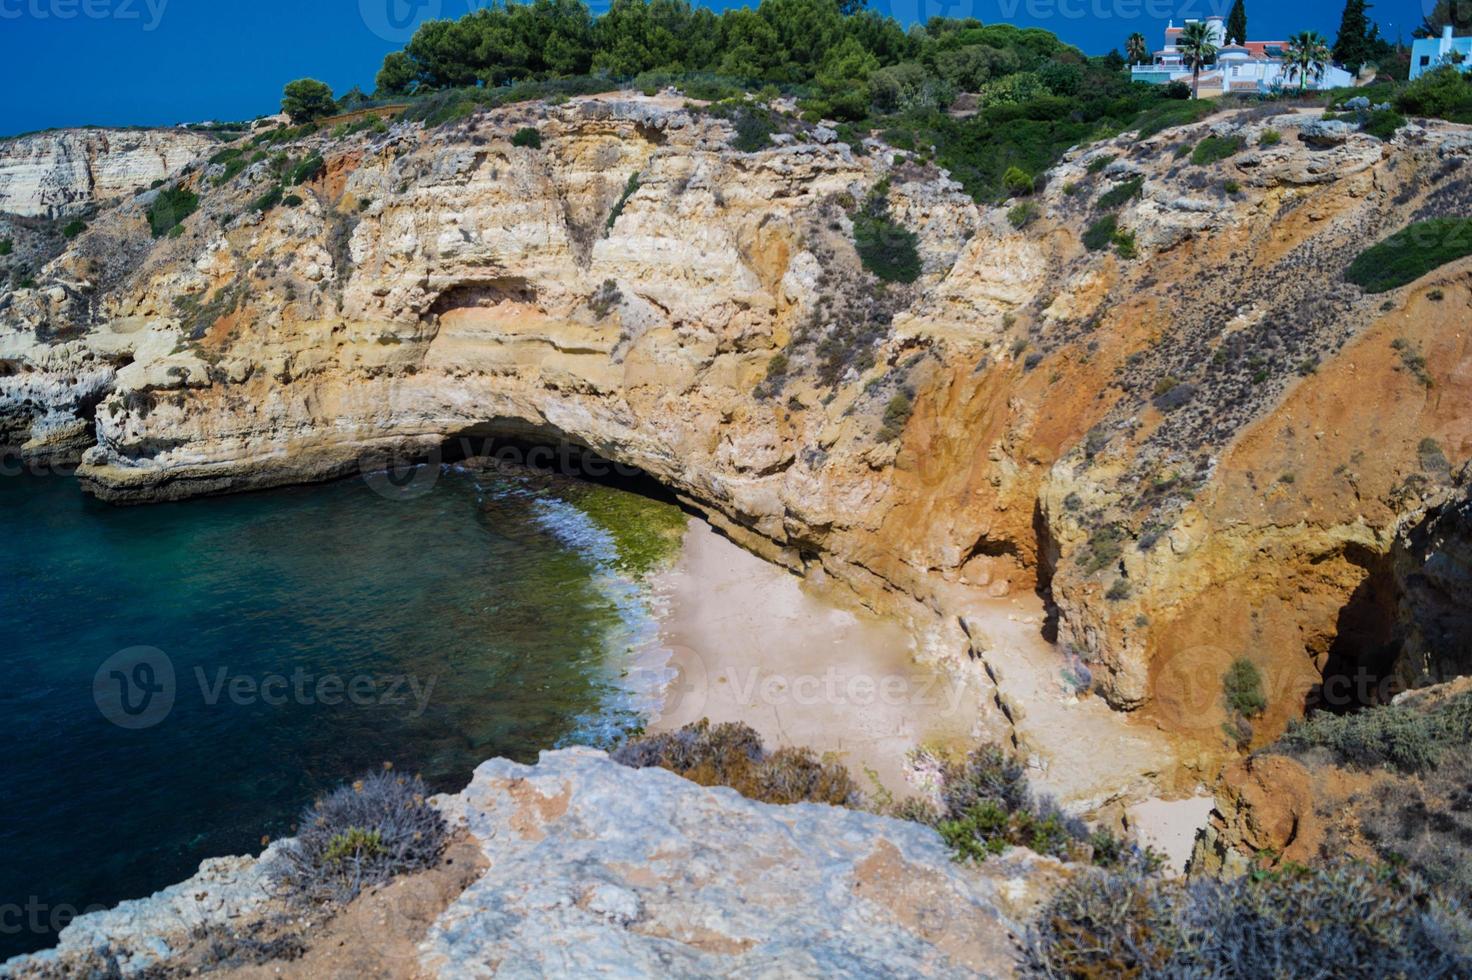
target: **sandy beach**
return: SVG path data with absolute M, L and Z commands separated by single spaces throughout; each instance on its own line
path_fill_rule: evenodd
M 714 722 L 743 721 L 759 732 L 769 747 L 796 745 L 835 755 L 871 790 L 867 770 L 896 796 L 905 793 L 904 755 L 918 744 L 969 745 L 982 714 L 980 686 L 914 661 L 915 642 L 902 624 L 843 607 L 807 586 L 798 577 L 747 552 L 698 520 L 690 521 L 679 562 L 653 581 L 662 620 L 660 641 L 676 674 L 652 730 L 670 730 L 705 717 Z

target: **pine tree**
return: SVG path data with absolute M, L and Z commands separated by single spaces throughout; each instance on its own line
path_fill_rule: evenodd
M 1228 41 L 1243 44 L 1247 39 L 1247 21 L 1244 0 L 1235 0 L 1227 18 L 1225 30 Z
M 1370 5 L 1364 0 L 1346 0 L 1338 35 L 1333 48 L 1333 58 L 1350 71 L 1357 71 L 1359 67 L 1372 58 L 1372 36 L 1367 11 Z

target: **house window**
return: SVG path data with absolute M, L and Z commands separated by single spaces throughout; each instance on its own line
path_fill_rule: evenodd
M 1420 57 L 1420 66 L 1423 67 L 1429 65 L 1430 60 L 1430 56 L 1424 55 Z

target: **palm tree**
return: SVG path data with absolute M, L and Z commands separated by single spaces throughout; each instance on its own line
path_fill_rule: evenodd
M 1302 31 L 1288 40 L 1284 56 L 1286 73 L 1290 81 L 1297 75 L 1299 82 L 1299 95 L 1303 94 L 1310 78 L 1317 80 L 1322 78 L 1332 56 L 1327 42 L 1323 36 L 1314 31 Z
M 1217 51 L 1212 31 L 1205 21 L 1196 20 L 1186 24 L 1176 42 L 1176 47 L 1185 61 L 1192 69 L 1192 98 L 1199 98 L 1199 74 L 1204 67 L 1215 62 Z
M 1130 65 L 1143 64 L 1148 60 L 1149 54 L 1145 38 L 1141 33 L 1135 32 L 1128 37 L 1126 43 L 1126 59 Z

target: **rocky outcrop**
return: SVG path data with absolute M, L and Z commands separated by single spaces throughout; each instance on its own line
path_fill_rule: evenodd
M 662 769 L 627 770 L 593 749 L 546 752 L 534 767 L 497 759 L 482 764 L 463 793 L 436 801 L 484 854 L 477 877 L 434 919 L 415 947 L 388 947 L 379 919 L 395 919 L 394 887 L 360 898 L 326 927 L 313 926 L 295 946 L 301 962 L 271 965 L 272 975 L 309 975 L 322 946 L 346 946 L 377 975 L 393 977 L 534 977 L 606 971 L 625 976 L 837 975 L 1009 976 L 1015 972 L 1019 928 L 1070 871 L 1066 866 L 1019 849 L 979 866 L 957 865 L 932 829 L 863 812 L 814 804 L 779 806 L 751 801 L 726 788 L 705 788 Z M 80 917 L 63 931 L 58 949 L 7 963 L 6 976 L 39 976 L 114 959 L 124 977 L 192 964 L 193 948 L 221 929 L 247 932 L 252 922 L 286 911 L 267 892 L 267 874 L 280 842 L 259 858 L 207 861 L 198 877 L 148 899 Z M 371 919 L 353 906 L 375 902 Z
M 470 787 L 461 795 L 468 826 L 487 854 L 491 867 L 435 924 L 423 946 L 422 962 L 437 976 L 491 977 L 495 963 L 506 976 L 566 975 L 613 963 L 632 976 L 662 973 L 681 976 L 874 974 L 945 976 L 1008 975 L 1013 971 L 1019 918 L 1038 901 L 1061 866 L 1017 850 L 1010 859 L 973 868 L 956 865 L 933 831 L 918 825 L 813 803 L 780 807 L 748 801 L 729 789 L 704 789 L 661 769 L 622 770 L 591 749 L 545 754 L 535 768 L 496 760 L 480 766 Z
M 74 213 L 95 203 L 116 199 L 175 175 L 180 169 L 218 145 L 215 139 L 205 134 L 180 129 L 164 130 L 63 129 L 43 132 L 0 141 L 0 212 L 53 218 Z
M 977 207 L 945 173 L 876 144 L 862 155 L 793 121 L 789 140 L 754 154 L 732 150 L 730 123 L 668 98 L 606 97 L 504 107 L 430 132 L 411 124 L 337 140 L 320 133 L 283 148 L 293 160 L 320 153 L 324 170 L 297 189 L 300 206 L 250 207 L 276 180 L 266 159 L 231 177 L 210 166 L 188 175 L 203 201 L 178 237 L 147 238 L 144 197 L 111 207 L 28 287 L 0 295 L 0 354 L 35 377 L 6 403 L 7 427 L 44 453 L 57 419 L 73 412 L 95 435 L 80 477 L 109 501 L 148 501 L 331 477 L 437 449 L 448 439 L 506 436 L 576 443 L 654 475 L 759 554 L 846 585 L 870 605 L 952 623 L 972 603 L 1040 585 L 1058 614 L 1044 625 L 1114 708 L 1143 712 L 1145 724 L 1194 741 L 1199 769 L 1235 749 L 1222 735 L 1221 675 L 1236 656 L 1252 656 L 1269 679 L 1270 709 L 1255 727 L 1266 740 L 1298 713 L 1329 659 L 1346 608 L 1390 549 L 1400 517 L 1432 497 L 1446 476 L 1423 472 L 1419 444 L 1431 437 L 1455 465 L 1472 453 L 1472 354 L 1462 325 L 1472 289 L 1465 260 L 1387 295 L 1368 296 L 1341 278 L 1355 254 L 1414 218 L 1462 212 L 1466 147 L 1454 131 L 1414 127 L 1387 144 L 1359 132 L 1324 150 L 1294 138 L 1261 147 L 1265 129 L 1294 130 L 1318 114 L 1231 113 L 1138 140 L 1131 134 L 1068 154 L 1033 203 L 1038 217 L 1019 231 L 1002 208 Z M 852 212 L 877 187 L 886 187 L 891 216 L 914 233 L 923 271 L 915 284 L 883 284 L 863 269 L 852 240 Z M 1243 152 L 1204 167 L 1182 152 L 1210 134 L 1241 139 Z M 94 413 L 65 394 L 88 364 L 111 372 Z M 1083 232 L 1112 209 L 1120 244 L 1089 251 Z M 541 130 L 540 150 L 510 144 L 522 126 Z M 949 656 L 966 661 L 964 637 L 952 629 Z

